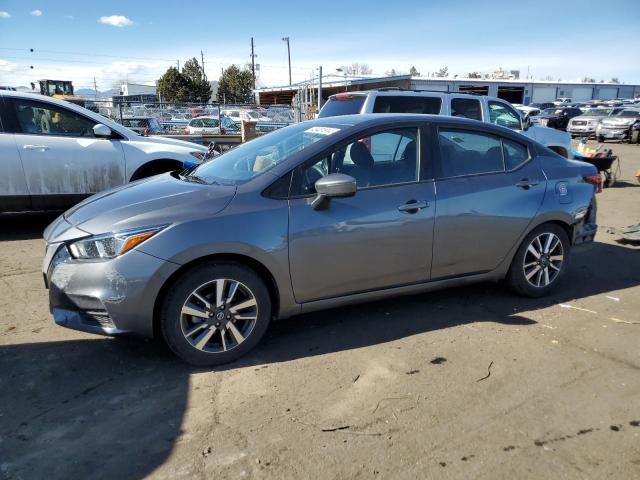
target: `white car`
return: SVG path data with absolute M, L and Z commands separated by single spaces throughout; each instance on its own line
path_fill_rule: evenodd
M 572 103 L 572 98 L 568 97 L 559 97 L 561 98 L 557 98 L 553 103 L 557 106 L 561 105 L 568 104 Z
M 270 122 L 272 121 L 269 117 L 262 115 L 257 112 L 250 110 L 232 109 L 234 110 L 228 109 L 230 110 L 223 110 L 221 114 L 225 115 L 235 122 L 240 123 L 242 120 L 260 122 Z
M 98 114 L 68 102 L 41 95 L 0 90 L 0 164 L 0 212 L 62 210 L 95 193 L 135 180 L 184 167 L 203 160 L 208 148 L 193 143 L 164 138 L 144 137 Z
M 378 90 L 347 92 L 331 95 L 318 114 L 320 118 L 343 115 L 377 113 L 398 113 L 431 114 L 457 116 L 499 125 L 515 130 L 526 136 L 539 142 L 568 159 L 571 149 L 571 136 L 565 132 L 540 126 L 533 126 L 509 103 L 496 97 L 473 95 L 455 92 L 451 93 L 392 89 L 380 89 Z
M 217 117 L 205 116 L 201 116 L 199 117 L 193 118 L 185 129 L 185 134 L 193 135 L 198 134 L 200 135 L 205 134 L 220 134 L 220 122 Z

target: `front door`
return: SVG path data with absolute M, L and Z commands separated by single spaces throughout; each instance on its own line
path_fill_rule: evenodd
M 125 164 L 123 151 L 119 141 L 95 138 L 92 129 L 96 122 L 73 111 L 50 103 L 16 98 L 12 102 L 16 120 L 15 135 L 16 145 L 22 161 L 27 186 L 34 209 L 50 209 L 65 208 L 92 194 L 124 183 L 125 175 Z
M 438 135 L 440 158 L 436 184 L 438 203 L 434 237 L 432 280 L 485 272 L 495 269 L 520 237 L 536 214 L 543 200 L 545 189 L 544 177 L 536 159 L 531 157 L 526 144 L 477 131 L 454 128 L 440 128 Z
M 361 138 L 299 168 L 294 176 L 293 197 L 290 201 L 289 245 L 291 278 L 296 301 L 302 303 L 320 299 L 413 283 L 428 281 L 431 262 L 432 238 L 435 204 L 434 182 L 419 183 L 418 128 L 399 128 Z M 317 179 L 334 172 L 346 173 L 357 179 L 358 190 L 354 197 L 331 199 L 322 209 L 314 210 L 309 204 L 315 193 L 314 184 Z

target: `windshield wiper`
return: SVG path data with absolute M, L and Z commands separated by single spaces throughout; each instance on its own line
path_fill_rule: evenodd
M 203 184 L 207 185 L 210 183 L 203 179 L 203 178 L 196 175 L 190 175 L 192 174 L 184 175 L 180 174 L 179 176 L 181 180 L 193 183 Z

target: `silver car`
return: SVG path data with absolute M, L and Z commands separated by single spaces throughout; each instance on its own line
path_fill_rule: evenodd
M 194 365 L 214 365 L 231 361 L 250 351 L 265 333 L 270 321 L 306 312 L 404 294 L 413 294 L 472 282 L 505 280 L 518 293 L 532 297 L 546 294 L 558 284 L 566 269 L 571 246 L 592 240 L 596 232 L 594 194 L 601 179 L 592 165 L 565 159 L 540 144 L 509 129 L 477 121 L 440 116 L 383 114 L 332 117 L 297 124 L 258 138 L 188 171 L 168 173 L 94 195 L 61 216 L 44 231 L 47 245 L 43 266 L 54 321 L 62 326 L 105 335 L 132 334 L 161 337 L 178 356 Z
M 613 108 L 595 108 L 589 109 L 581 115 L 572 118 L 568 123 L 567 130 L 571 135 L 572 137 L 579 136 L 595 136 L 597 127 L 601 120 L 615 115 L 624 110 L 620 107 Z

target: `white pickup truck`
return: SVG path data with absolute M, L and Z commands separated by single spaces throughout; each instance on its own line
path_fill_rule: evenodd
M 549 128 L 531 125 L 528 119 L 524 119 L 510 103 L 495 97 L 443 92 L 403 90 L 392 88 L 376 90 L 347 92 L 331 95 L 319 113 L 320 118 L 342 115 L 374 113 L 404 113 L 445 115 L 458 116 L 496 124 L 518 131 L 524 135 L 537 141 L 569 159 L 571 148 L 571 138 L 568 133 Z

